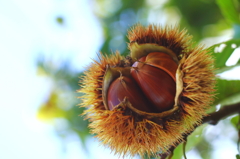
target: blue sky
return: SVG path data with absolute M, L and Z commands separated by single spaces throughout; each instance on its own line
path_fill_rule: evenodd
M 39 106 L 44 99 L 52 84 L 45 78 L 36 76 L 36 60 L 39 54 L 43 54 L 49 58 L 53 57 L 57 59 L 71 59 L 71 63 L 76 69 L 80 70 L 90 62 L 90 58 L 94 58 L 103 40 L 99 23 L 92 13 L 90 1 L 84 0 L 37 0 L 33 1 L 29 0 L 8 0 L 6 1 L 0 0 L 0 63 L 0 93 L 1 97 L 0 114 L 0 158 L 5 159 L 85 159 L 89 158 L 82 149 L 78 141 L 74 141 L 66 145 L 66 153 L 62 152 L 61 142 L 54 132 L 53 127 L 39 121 L 36 117 L 36 113 Z M 117 158 L 110 154 L 110 150 L 100 147 L 95 139 L 89 139 L 88 145 L 92 159 L 105 159 L 106 155 L 110 158 Z M 61 26 L 56 23 L 55 19 L 58 15 L 66 19 L 66 23 Z

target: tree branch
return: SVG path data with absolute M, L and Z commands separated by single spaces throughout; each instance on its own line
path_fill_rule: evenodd
M 227 105 L 222 107 L 219 111 L 211 113 L 202 120 L 204 125 L 205 122 L 206 123 L 213 125 L 215 125 L 221 120 L 233 114 L 240 113 L 240 103 L 235 103 L 237 104 Z
M 222 107 L 219 111 L 211 113 L 207 116 L 202 119 L 202 124 L 194 126 L 196 127 L 194 128 L 196 128 L 201 125 L 205 123 L 212 124 L 210 125 L 215 125 L 221 120 L 231 115 L 238 113 L 240 113 L 240 103 L 235 103 L 237 104 L 227 105 Z M 169 150 L 170 153 L 159 154 L 159 155 L 161 159 L 166 159 L 172 152 L 173 154 L 173 152 L 175 148 L 173 145 Z M 187 138 L 194 130 L 193 131 L 189 133 L 184 135 L 184 140 L 186 141 Z

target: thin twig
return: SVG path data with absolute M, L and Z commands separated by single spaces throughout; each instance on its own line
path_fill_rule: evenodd
M 186 154 L 186 148 L 187 140 L 183 142 L 183 153 L 184 159 L 187 159 Z
M 239 145 L 240 143 L 240 111 L 239 113 L 237 126 L 238 132 L 238 137 L 237 146 L 238 154 L 240 155 Z

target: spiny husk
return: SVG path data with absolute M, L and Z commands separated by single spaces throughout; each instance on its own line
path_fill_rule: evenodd
M 149 43 L 156 44 L 160 46 L 164 46 L 172 51 L 180 58 L 183 53 L 189 51 L 191 44 L 192 46 L 192 36 L 188 35 L 186 30 L 185 29 L 180 31 L 178 27 L 177 26 L 173 27 L 168 26 L 164 27 L 163 27 L 156 25 L 150 25 L 146 27 L 143 26 L 139 24 L 135 25 L 135 27 L 134 25 L 128 33 L 128 38 L 130 42 L 128 46 L 131 51 L 131 45 L 135 43 L 141 44 L 145 44 Z
M 114 67 L 121 65 L 123 58 L 117 53 L 108 57 L 101 55 L 98 62 L 96 61 L 92 64 L 82 80 L 82 88 L 79 92 L 86 94 L 81 97 L 83 101 L 81 105 L 88 108 L 84 113 L 91 123 L 89 125 L 93 134 L 102 141 L 104 145 L 111 148 L 113 152 L 123 157 L 127 155 L 133 156 L 137 154 L 141 156 L 156 156 L 160 153 L 166 153 L 171 146 L 174 146 L 183 141 L 184 135 L 192 132 L 197 125 L 201 123 L 202 117 L 206 116 L 206 111 L 212 103 L 213 99 L 214 86 L 215 82 L 215 76 L 213 72 L 213 60 L 210 54 L 200 46 L 193 48 L 190 44 L 190 36 L 186 35 L 186 31 L 180 31 L 176 28 L 163 28 L 156 26 L 150 26 L 145 28 L 137 24 L 129 33 L 130 42 L 135 42 L 139 44 L 147 43 L 151 43 L 164 46 L 176 53 L 179 60 L 179 64 L 176 76 L 178 80 L 177 83 L 179 92 L 176 96 L 175 105 L 176 110 L 172 112 L 167 116 L 161 117 L 161 115 L 150 118 L 149 115 L 138 114 L 131 109 L 126 102 L 123 102 L 111 111 L 104 108 L 102 93 L 102 87 L 103 77 L 106 70 L 107 66 Z M 131 43 L 129 45 L 131 51 Z
M 78 91 L 85 94 L 79 98 L 83 99 L 82 100 L 82 104 L 81 105 L 88 108 L 90 110 L 85 111 L 84 115 L 85 114 L 86 114 L 92 110 L 92 109 L 97 110 L 105 110 L 103 103 L 102 94 L 103 77 L 105 73 L 106 69 L 109 65 L 112 66 L 116 66 L 120 64 L 123 58 L 119 53 L 120 52 L 115 52 L 117 53 L 109 57 L 107 56 L 99 55 L 99 62 L 94 60 L 92 64 L 86 72 L 84 72 L 85 76 L 81 79 L 81 86 L 82 88 Z

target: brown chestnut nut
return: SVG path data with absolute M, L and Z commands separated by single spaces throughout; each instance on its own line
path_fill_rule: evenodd
M 108 102 L 108 106 L 110 110 L 114 109 L 115 107 L 116 106 L 122 102 L 126 97 L 129 102 L 130 102 L 132 106 L 139 110 L 149 112 L 153 112 L 150 107 L 150 105 L 146 98 L 134 80 L 128 77 L 122 76 L 112 82 L 108 90 L 108 94 L 107 96 Z
M 173 108 L 175 95 L 176 93 L 176 87 L 175 78 L 175 73 L 177 68 L 177 64 L 172 60 L 170 56 L 164 53 L 151 53 L 146 56 L 139 59 L 139 61 L 135 62 L 131 70 L 131 74 L 132 76 L 135 80 L 148 99 L 153 105 L 154 109 L 155 109 L 159 112 L 165 111 L 170 109 Z

